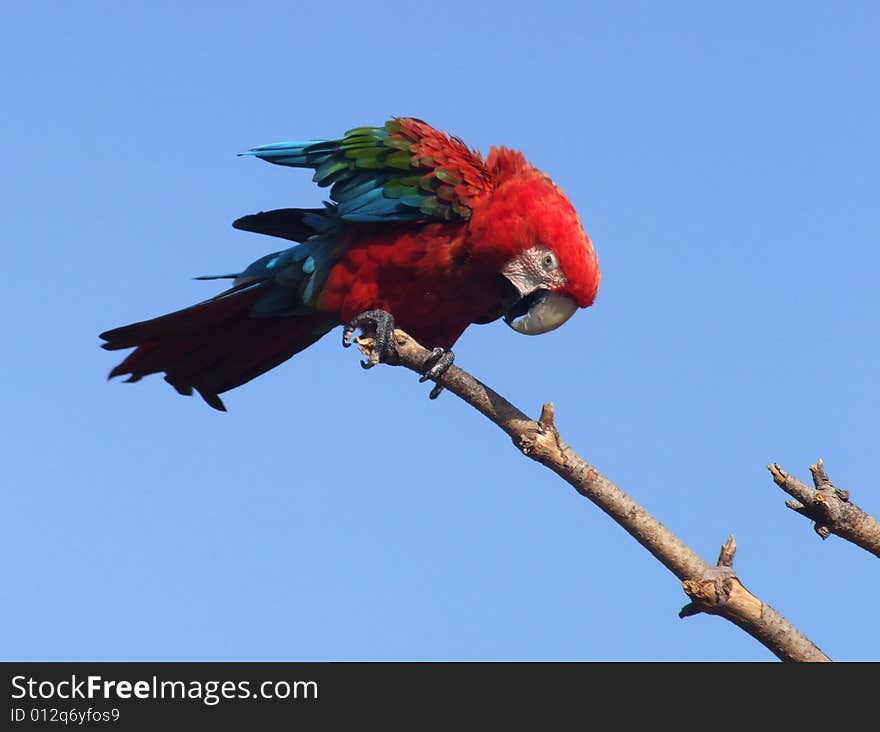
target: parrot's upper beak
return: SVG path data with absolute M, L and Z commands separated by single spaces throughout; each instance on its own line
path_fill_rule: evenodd
M 518 332 L 528 335 L 538 335 L 554 330 L 566 322 L 579 309 L 576 302 L 571 296 L 541 288 L 537 288 L 528 293 L 523 293 L 507 279 L 505 287 L 505 295 L 502 302 L 505 323 Z

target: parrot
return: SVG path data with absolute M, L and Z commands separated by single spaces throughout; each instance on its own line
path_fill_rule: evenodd
M 460 140 L 414 117 L 394 117 L 380 126 L 356 127 L 336 139 L 312 139 L 263 145 L 241 154 L 282 166 L 314 169 L 313 182 L 330 192 L 322 207 L 277 209 L 244 216 L 232 222 L 235 229 L 280 238 L 294 244 L 258 259 L 239 272 L 195 278 L 231 280 L 231 286 L 210 299 L 166 315 L 109 330 L 100 335 L 105 350 L 134 349 L 107 377 L 127 375 L 129 383 L 158 372 L 181 395 L 199 394 L 213 409 L 227 411 L 219 395 L 271 370 L 341 325 L 343 345 L 349 346 L 357 330 L 374 333 L 375 343 L 365 368 L 390 360 L 395 327 L 403 330 L 432 351 L 419 381 L 433 380 L 432 399 L 443 389 L 438 381 L 455 361 L 451 348 L 470 324 L 485 324 L 501 319 L 519 334 L 538 335 L 557 329 L 579 309 L 593 305 L 601 281 L 597 254 L 572 203 L 550 177 L 529 163 L 521 152 L 503 146 L 491 148 L 486 158 Z

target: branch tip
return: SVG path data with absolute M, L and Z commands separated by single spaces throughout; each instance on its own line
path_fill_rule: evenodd
M 793 500 L 785 501 L 785 505 L 789 508 L 799 513 L 804 514 L 805 508 L 804 504 L 800 503 L 799 501 Z
M 555 408 L 552 402 L 544 403 L 538 422 L 544 429 L 554 431 L 556 430 L 555 423 Z
M 722 546 L 717 563 L 717 567 L 732 567 L 734 558 L 736 551 L 736 542 L 734 536 L 731 534 Z
M 820 459 L 814 464 L 809 467 L 816 490 L 829 486 L 831 482 L 825 469 L 823 461 Z
M 773 463 L 768 466 L 768 470 L 770 471 L 775 483 L 781 487 L 785 484 L 788 476 L 782 468 L 777 463 Z

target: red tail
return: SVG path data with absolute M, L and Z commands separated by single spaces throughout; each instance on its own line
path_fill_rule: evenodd
M 225 407 L 218 394 L 239 386 L 273 368 L 316 341 L 337 324 L 325 314 L 277 317 L 250 317 L 249 312 L 256 300 L 264 294 L 270 282 L 235 287 L 203 303 L 150 320 L 121 327 L 101 334 L 104 349 L 113 350 L 135 347 L 134 351 L 110 372 L 109 378 L 129 373 L 128 382 L 135 382 L 148 374 L 166 372 L 165 380 L 181 394 L 190 396 L 196 390 L 210 406 L 225 412 Z

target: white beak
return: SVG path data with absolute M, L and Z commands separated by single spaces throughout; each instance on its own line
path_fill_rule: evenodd
M 568 295 L 561 294 L 542 289 L 538 289 L 520 300 L 505 314 L 504 319 L 509 326 L 518 332 L 528 335 L 538 335 L 554 330 L 563 324 L 575 313 L 578 308 L 576 301 Z

